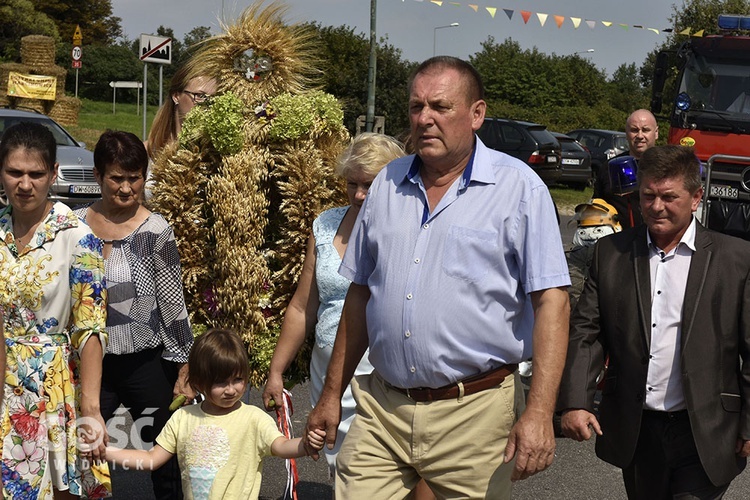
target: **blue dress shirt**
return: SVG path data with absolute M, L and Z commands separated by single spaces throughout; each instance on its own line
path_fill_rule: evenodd
M 401 388 L 438 387 L 490 370 L 504 363 L 516 363 L 531 356 L 533 315 L 530 292 L 570 285 L 570 281 L 553 203 L 546 185 L 524 162 L 486 147 L 477 137 L 474 154 L 463 172 L 431 213 L 420 173 L 421 160 L 413 155 L 392 161 L 375 179 L 359 214 L 339 273 L 355 283 L 368 286 L 371 293 L 366 312 L 371 363 L 387 382 Z

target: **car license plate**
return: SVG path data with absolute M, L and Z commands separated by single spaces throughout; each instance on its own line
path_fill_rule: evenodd
M 580 160 L 576 159 L 563 158 L 561 163 L 564 165 L 578 165 L 580 164 Z
M 556 156 L 552 155 L 548 156 L 547 157 L 547 162 L 550 163 L 557 163 L 558 159 Z
M 738 189 L 730 186 L 722 185 L 716 185 L 712 184 L 710 187 L 709 197 L 719 198 L 738 199 Z
M 69 188 L 69 192 L 72 194 L 100 194 L 101 190 L 99 185 L 71 185 Z

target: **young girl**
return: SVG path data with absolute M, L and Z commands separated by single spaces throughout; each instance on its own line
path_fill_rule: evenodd
M 156 440 L 157 444 L 150 451 L 140 450 L 107 448 L 107 459 L 126 468 L 154 471 L 176 454 L 179 460 L 185 499 L 259 498 L 262 458 L 268 454 L 284 458 L 302 457 L 308 454 L 300 438 L 288 439 L 279 432 L 273 419 L 261 409 L 244 404 L 240 399 L 245 391 L 249 369 L 245 347 L 237 334 L 229 330 L 212 329 L 196 339 L 189 356 L 188 375 L 190 385 L 205 395 L 205 399 L 201 404 L 183 407 L 174 413 Z M 322 448 L 324 435 L 311 434 L 307 437 L 312 446 L 318 449 Z

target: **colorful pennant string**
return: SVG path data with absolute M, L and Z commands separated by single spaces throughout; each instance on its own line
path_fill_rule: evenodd
M 559 30 L 565 23 L 565 19 L 570 19 L 574 29 L 578 29 L 583 21 L 590 29 L 594 29 L 597 23 L 599 23 L 608 28 L 616 25 L 628 32 L 630 28 L 646 30 L 652 32 L 657 35 L 664 33 L 672 33 L 674 28 L 667 28 L 659 29 L 651 27 L 646 27 L 642 25 L 631 25 L 624 23 L 618 23 L 611 21 L 599 21 L 577 17 L 570 17 L 554 14 L 553 17 Z M 532 15 L 535 15 L 543 28 L 549 16 L 547 13 L 534 12 L 526 10 L 520 10 L 521 17 L 525 25 L 528 23 Z M 479 12 L 480 6 L 477 4 L 464 4 L 460 2 L 437 0 L 429 0 L 430 3 L 442 8 L 444 3 L 457 7 L 467 6 L 472 9 L 475 13 Z M 498 8 L 487 6 L 483 8 L 494 20 Z M 512 20 L 516 10 L 507 8 L 502 8 L 508 19 Z M 691 35 L 692 28 L 685 28 L 677 33 L 681 35 Z M 700 30 L 692 34 L 692 36 L 699 37 L 703 36 L 705 30 Z M 415 1 L 424 3 L 424 0 L 412 0 Z

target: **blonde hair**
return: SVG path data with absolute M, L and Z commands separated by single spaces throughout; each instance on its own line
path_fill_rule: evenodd
M 173 100 L 174 95 L 184 91 L 191 78 L 189 65 L 185 64 L 176 71 L 171 80 L 167 98 L 157 112 L 148 135 L 147 150 L 149 157 L 153 159 L 158 152 L 165 146 L 176 139 L 177 123 L 177 119 L 175 115 L 176 105 Z
M 350 144 L 338 158 L 336 173 L 345 178 L 354 171 L 360 171 L 374 178 L 386 164 L 397 158 L 404 156 L 403 145 L 395 139 L 386 135 L 369 132 L 363 132 L 353 138 Z

